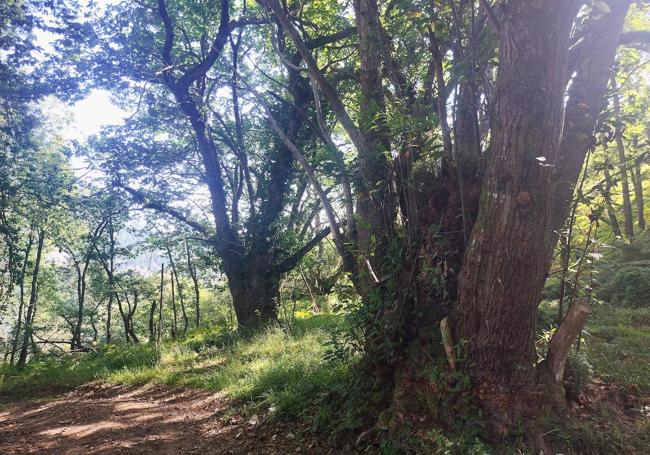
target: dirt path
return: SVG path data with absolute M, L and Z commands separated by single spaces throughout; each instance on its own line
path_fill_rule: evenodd
M 226 400 L 216 394 L 194 390 L 183 390 L 149 386 L 134 388 L 92 385 L 49 401 L 10 404 L 0 407 L 0 454 L 50 454 L 54 455 L 109 454 L 267 454 L 322 454 L 331 453 L 327 448 L 318 446 L 316 440 L 300 438 L 285 424 L 270 423 L 264 417 L 245 420 L 231 409 Z

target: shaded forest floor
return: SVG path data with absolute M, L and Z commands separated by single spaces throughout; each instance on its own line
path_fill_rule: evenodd
M 318 446 L 315 439 L 295 436 L 291 426 L 277 421 L 271 423 L 264 417 L 245 418 L 236 412 L 222 395 L 204 391 L 153 386 L 134 387 L 94 384 L 51 400 L 10 404 L 0 410 L 2 429 L 0 440 L 0 454 L 61 454 L 78 455 L 91 453 L 96 454 L 258 454 L 327 453 L 327 449 Z

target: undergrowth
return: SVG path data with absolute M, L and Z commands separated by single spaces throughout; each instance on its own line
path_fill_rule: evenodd
M 492 453 L 471 428 L 449 433 L 435 428 L 427 428 L 415 436 L 404 435 L 405 439 L 380 437 L 364 446 L 355 443 L 360 433 L 374 425 L 381 410 L 373 401 L 371 388 L 364 392 L 370 378 L 357 374 L 356 362 L 358 357 L 335 355 L 328 351 L 337 346 L 332 344 L 345 321 L 342 315 L 299 312 L 290 324 L 278 324 L 256 335 L 244 337 L 225 328 L 203 328 L 190 332 L 184 339 L 160 345 L 103 346 L 97 353 L 42 356 L 32 361 L 22 371 L 0 364 L 0 400 L 5 401 L 55 394 L 94 380 L 123 385 L 154 384 L 197 388 L 220 392 L 253 414 L 273 410 L 273 418 L 296 420 L 314 432 L 339 438 L 333 443 L 345 452 L 352 447 L 363 451 L 366 446 L 369 453 L 437 453 L 441 454 Z M 589 320 L 581 341 L 580 355 L 574 357 L 592 368 L 594 376 L 623 387 L 633 387 L 642 393 L 650 392 L 650 309 L 624 308 L 595 304 L 594 314 Z M 548 422 L 548 439 L 565 453 L 643 453 L 634 451 L 649 444 L 650 424 L 648 419 L 633 423 L 607 414 L 607 409 L 600 409 L 587 421 L 578 419 Z M 553 302 L 545 302 L 540 309 L 539 330 L 549 329 L 557 310 Z M 524 453 L 517 450 L 493 453 Z
M 170 386 L 184 386 L 222 392 L 228 398 L 257 406 L 273 407 L 278 417 L 294 419 L 299 417 L 309 406 L 337 388 L 347 377 L 350 370 L 350 362 L 330 362 L 325 360 L 326 342 L 339 323 L 339 317 L 331 314 L 315 315 L 299 311 L 290 328 L 277 325 L 251 337 L 244 337 L 225 329 L 200 329 L 190 333 L 184 340 L 164 343 L 158 348 L 153 345 L 107 346 L 92 354 L 73 354 L 42 357 L 30 362 L 23 371 L 4 365 L 0 371 L 0 397 L 6 401 L 58 393 L 94 380 L 123 385 L 156 384 Z

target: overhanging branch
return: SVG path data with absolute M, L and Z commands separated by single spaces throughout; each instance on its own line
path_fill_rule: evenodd
M 289 257 L 274 267 L 275 271 L 280 274 L 288 272 L 294 269 L 302 258 L 325 238 L 330 234 L 331 230 L 329 226 L 319 232 L 308 242 L 301 248 Z
M 148 200 L 147 196 L 143 193 L 133 188 L 119 183 L 114 184 L 118 186 L 131 195 L 134 201 L 146 209 L 151 209 L 166 214 L 187 225 L 202 234 L 209 235 L 209 229 L 197 222 L 190 219 L 185 215 L 179 211 L 159 201 Z

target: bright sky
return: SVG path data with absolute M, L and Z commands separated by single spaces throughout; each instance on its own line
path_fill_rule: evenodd
M 85 140 L 90 136 L 99 132 L 103 126 L 120 124 L 128 114 L 120 109 L 111 102 L 109 92 L 102 90 L 93 90 L 85 99 L 64 110 L 72 115 L 70 126 L 64 129 L 61 133 L 64 138 L 70 140 Z M 51 42 L 57 37 L 53 33 L 38 29 L 35 32 L 36 44 L 46 52 L 52 51 Z M 119 0 L 102 0 L 92 3 L 93 7 L 100 11 L 107 6 L 119 2 Z M 91 0 L 81 0 L 80 5 L 81 11 L 91 7 Z M 42 18 L 47 20 L 47 15 Z
M 110 125 L 115 125 L 123 123 L 124 119 L 128 114 L 110 102 L 110 93 L 104 90 L 93 90 L 87 98 L 72 105 L 69 109 L 72 116 L 72 120 L 69 127 L 62 132 L 63 137 L 66 139 L 86 140 L 89 136 L 99 133 L 102 127 Z

